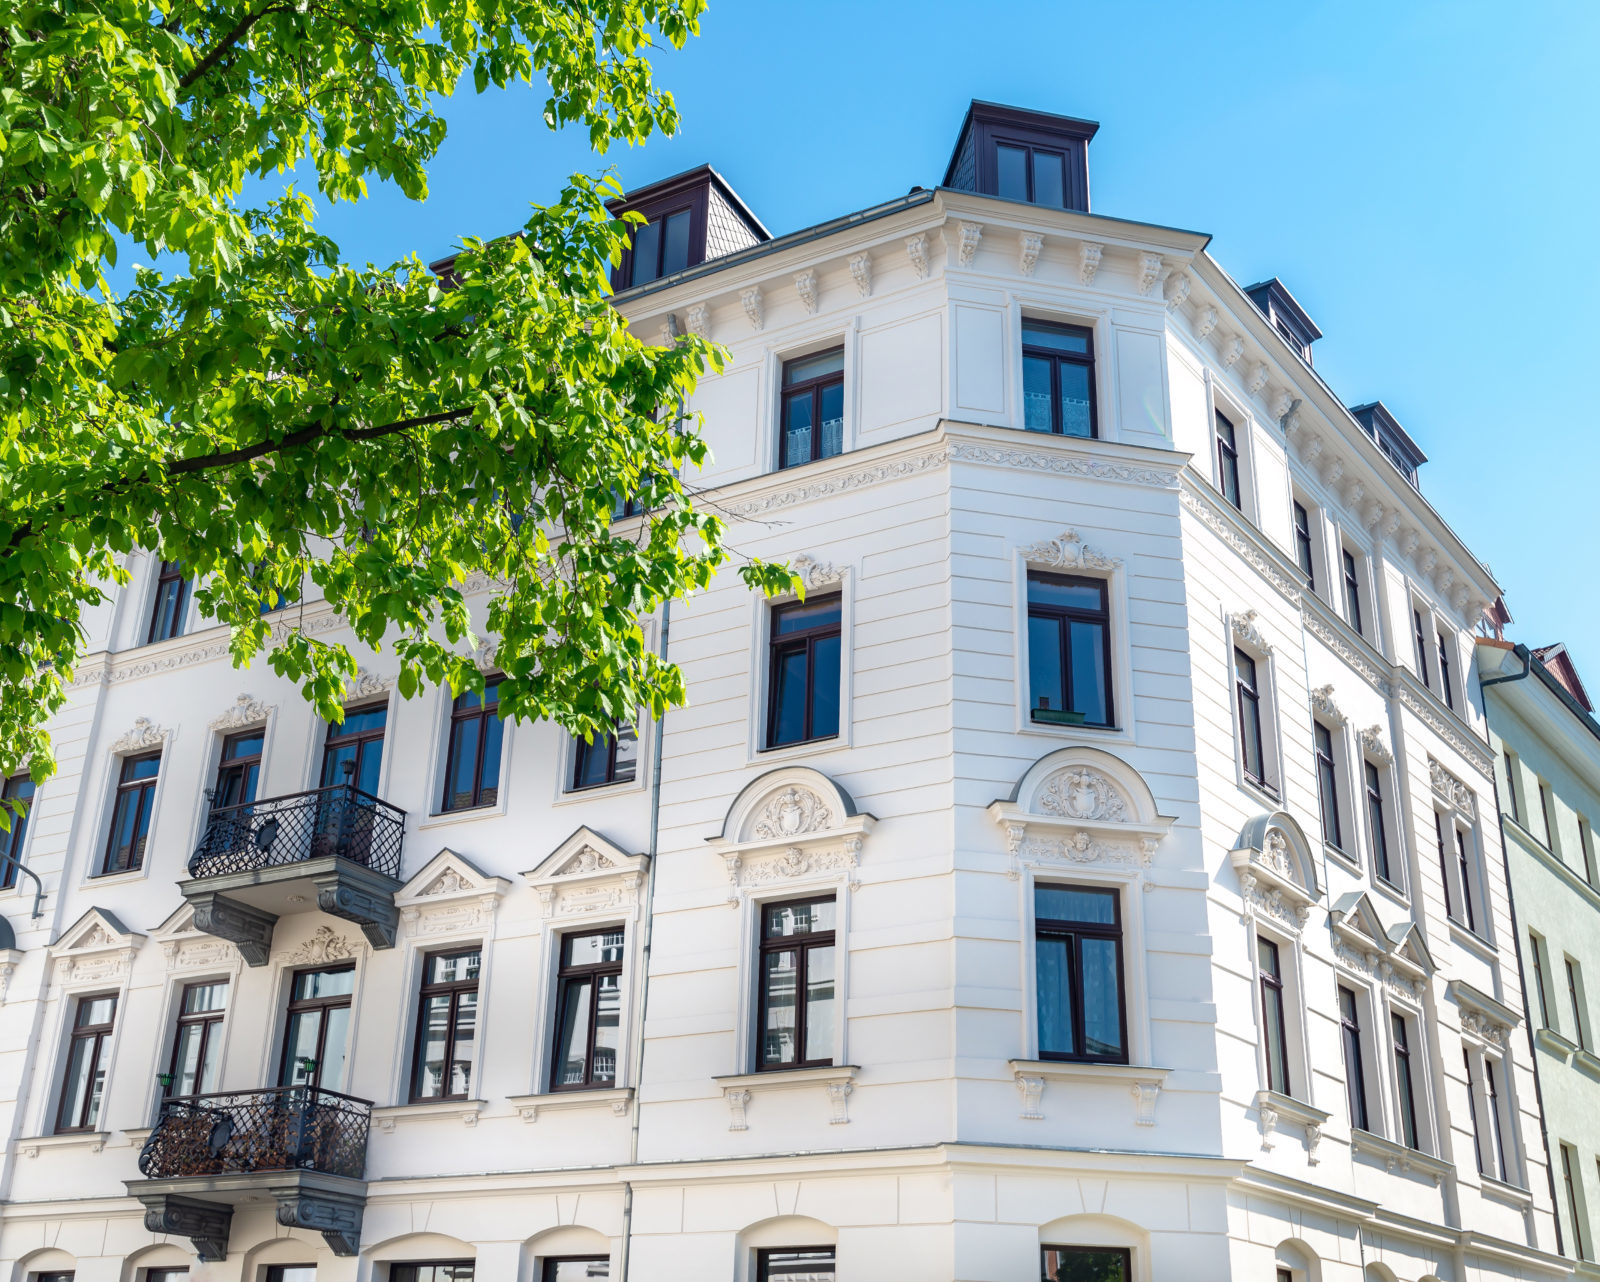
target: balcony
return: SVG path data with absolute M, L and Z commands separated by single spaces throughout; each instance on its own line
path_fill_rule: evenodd
M 251 966 L 267 964 L 277 917 L 311 907 L 358 924 L 374 948 L 393 948 L 398 917 L 392 898 L 399 886 L 406 812 L 347 784 L 212 810 L 204 835 L 188 866 L 189 877 L 178 888 L 193 908 L 196 928 L 234 943 Z
M 276 1202 L 278 1224 L 320 1231 L 336 1255 L 355 1256 L 359 1251 L 366 1187 L 363 1181 L 371 1103 L 327 1090 L 303 1086 L 173 1098 L 164 1102 L 159 1121 L 144 1144 L 137 1163 L 144 1180 L 127 1181 L 128 1192 L 145 1206 L 145 1227 L 153 1233 L 189 1236 L 201 1260 L 224 1260 L 235 1206 L 247 1203 Z

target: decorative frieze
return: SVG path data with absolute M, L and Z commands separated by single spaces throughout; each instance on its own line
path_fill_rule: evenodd
M 829 587 L 842 582 L 846 574 L 845 568 L 836 566 L 807 554 L 801 553 L 790 560 L 790 569 L 798 577 L 809 591 Z
M 109 750 L 114 754 L 133 753 L 161 748 L 174 732 L 161 727 L 145 717 L 137 717 L 132 728 L 112 742 Z
M 1179 496 L 1183 506 L 1200 520 L 1288 601 L 1297 607 L 1301 601 L 1300 587 L 1280 570 L 1274 560 L 1248 535 L 1235 526 L 1236 517 L 1229 517 L 1220 510 L 1213 499 L 1191 483 L 1186 483 Z
M 1075 529 L 1068 528 L 1055 538 L 1031 544 L 1021 549 L 1021 555 L 1031 563 L 1066 569 L 1089 569 L 1110 571 L 1123 564 L 1119 559 L 1103 555 L 1085 544 Z
M 1230 618 L 1230 626 L 1233 636 L 1248 648 L 1263 656 L 1270 656 L 1274 649 L 1258 626 L 1259 614 L 1254 608 L 1233 614 Z
M 1310 695 L 1310 704 L 1314 714 L 1338 726 L 1343 726 L 1347 720 L 1334 698 L 1334 689 L 1331 683 L 1311 690 Z
M 347 702 L 360 699 L 371 698 L 387 693 L 394 685 L 396 678 L 392 675 L 380 675 L 363 666 L 358 668 L 356 675 L 347 685 L 344 698 Z
M 285 965 L 318 965 L 350 959 L 358 955 L 359 947 L 346 936 L 325 925 L 319 925 L 310 937 L 280 955 L 279 960 Z
M 1471 821 L 1476 817 L 1475 796 L 1471 789 L 1430 754 L 1427 759 L 1430 781 L 1433 791 L 1438 798 L 1461 813 Z
M 248 693 L 242 693 L 236 696 L 234 703 L 229 709 L 211 721 L 207 727 L 213 731 L 222 732 L 265 723 L 276 709 L 276 705 L 268 704 L 258 700 Z
M 533 869 L 521 875 L 539 896 L 541 921 L 601 915 L 633 918 L 637 913 L 649 863 L 648 854 L 629 854 L 593 829 L 581 826 Z
M 1358 738 L 1363 754 L 1375 764 L 1383 768 L 1392 763 L 1393 757 L 1384 740 L 1381 726 L 1375 724 L 1359 731 Z

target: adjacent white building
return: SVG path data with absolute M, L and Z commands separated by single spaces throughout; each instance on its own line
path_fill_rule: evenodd
M 807 581 L 805 602 L 761 600 L 730 575 L 649 627 L 686 676 L 691 706 L 585 751 L 549 725 L 506 725 L 439 690 L 402 701 L 382 654 L 368 655 L 337 728 L 264 669 L 233 670 L 225 631 L 195 617 L 177 569 L 136 559 L 132 583 L 87 623 L 98 642 L 53 730 L 62 762 L 12 846 L 27 870 L 0 901 L 15 946 L 0 954 L 0 1116 L 6 1117 L 0 1259 L 18 1282 L 195 1282 L 756 1280 L 1448 1282 L 1562 1277 L 1481 704 L 1471 683 L 1472 625 L 1499 588 L 1416 488 L 1421 452 L 1380 404 L 1347 409 L 1311 366 L 1316 327 L 1279 281 L 1242 291 L 1207 253 L 1205 236 L 1088 212 L 1089 122 L 974 103 L 941 186 L 774 239 L 710 168 L 632 195 L 651 223 L 618 273 L 617 307 L 656 342 L 689 328 L 727 345 L 733 359 L 695 398 L 715 460 L 695 481 L 741 551 L 790 561 Z M 313 603 L 278 622 L 338 638 L 341 621 Z

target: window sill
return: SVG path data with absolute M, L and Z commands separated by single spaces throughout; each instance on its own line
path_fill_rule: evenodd
M 1449 923 L 1450 933 L 1453 940 L 1484 961 L 1493 962 L 1498 958 L 1498 950 L 1491 942 L 1451 918 Z
M 1240 787 L 1260 801 L 1266 804 L 1269 811 L 1283 808 L 1283 799 L 1272 785 L 1254 779 L 1240 772 Z
M 80 889 L 85 891 L 102 887 L 127 884 L 148 879 L 146 867 L 142 867 L 116 872 L 95 874 L 88 878 L 80 885 Z
M 491 805 L 446 811 L 430 814 L 420 819 L 416 826 L 417 832 L 475 821 L 504 817 L 507 812 L 506 803 L 498 801 Z
M 843 751 L 851 746 L 848 734 L 842 733 L 828 738 L 807 740 L 800 743 L 771 747 L 758 747 L 751 751 L 747 765 L 770 766 L 774 763 L 783 763 Z
M 441 1099 L 390 1106 L 374 1107 L 370 1115 L 383 1133 L 392 1133 L 400 1120 L 447 1118 L 460 1121 L 465 1126 L 475 1126 L 482 1111 L 486 1106 L 486 1101 L 480 1099 L 462 1100 Z
M 141 1149 L 155 1128 L 151 1126 L 145 1127 L 124 1129 L 122 1133 L 133 1147 Z
M 1418 1150 L 1410 1148 L 1359 1128 L 1352 1128 L 1351 1141 L 1353 1150 L 1380 1159 L 1390 1173 L 1399 1170 L 1407 1174 L 1418 1172 L 1430 1178 L 1437 1187 L 1454 1169 L 1451 1163 Z
M 1363 872 L 1361 864 L 1357 857 L 1345 851 L 1324 838 L 1323 849 L 1326 855 L 1333 857 L 1339 865 L 1347 870 L 1358 874 Z
M 1576 1048 L 1573 1054 L 1572 1065 L 1593 1079 L 1600 1081 L 1600 1057 L 1592 1051 L 1581 1048 Z
M 1156 1101 L 1171 1070 L 1146 1066 L 1060 1060 L 1009 1060 L 1008 1064 L 1022 1098 L 1021 1117 L 1026 1120 L 1044 1120 L 1041 1104 L 1046 1084 L 1053 1081 L 1076 1086 L 1089 1085 L 1121 1087 L 1131 1094 L 1134 1104 L 1134 1122 L 1141 1126 L 1154 1126 Z
M 1554 1029 L 1542 1028 L 1536 1030 L 1534 1036 L 1535 1044 L 1564 1063 L 1568 1061 L 1577 1050 L 1576 1045 Z
M 1317 1152 L 1322 1136 L 1323 1129 L 1331 1114 L 1292 1097 L 1270 1089 L 1261 1089 L 1256 1092 L 1254 1103 L 1257 1110 L 1262 1149 L 1269 1151 L 1274 1147 L 1273 1136 L 1280 1122 L 1286 1120 L 1304 1127 L 1305 1149 L 1309 1166 L 1318 1164 Z
M 507 1097 L 524 1122 L 536 1122 L 541 1113 L 590 1109 L 597 1109 L 606 1105 L 615 1116 L 626 1116 L 635 1092 L 631 1086 L 560 1091 Z
M 720 1087 L 730 1109 L 729 1131 L 748 1130 L 747 1109 L 754 1094 L 774 1091 L 819 1088 L 826 1094 L 830 1107 L 829 1123 L 835 1125 L 848 1124 L 848 1098 L 853 1093 L 855 1079 L 860 1070 L 854 1064 L 807 1068 L 777 1069 L 760 1072 L 718 1076 L 713 1079 Z
M 1484 1174 L 1480 1174 L 1481 1190 L 1485 1197 L 1511 1205 L 1524 1210 L 1531 1208 L 1534 1204 L 1534 1197 L 1530 1190 L 1506 1182 Z
M 582 804 L 642 791 L 645 786 L 645 771 L 640 769 L 633 780 L 591 786 L 577 789 L 564 787 L 559 790 L 552 805 L 567 805 Z
M 25 1158 L 37 1158 L 42 1150 L 86 1148 L 92 1153 L 98 1154 L 103 1150 L 110 1137 L 110 1132 L 89 1131 L 56 1134 L 19 1139 L 14 1143 Z

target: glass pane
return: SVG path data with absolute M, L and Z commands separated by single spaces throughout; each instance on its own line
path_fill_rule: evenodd
M 786 387 L 828 375 L 842 372 L 844 359 L 843 347 L 786 362 L 783 369 L 783 382 Z
M 1022 325 L 1023 345 L 1031 347 L 1040 347 L 1071 354 L 1086 355 L 1090 352 L 1091 331 L 1085 327 L 1063 325 L 1040 321 L 1030 321 L 1025 319 Z
M 1047 358 L 1032 356 L 1023 356 L 1024 389 L 1024 426 L 1028 431 L 1053 432 L 1051 374 L 1052 362 Z
M 1035 888 L 1035 913 L 1037 918 L 1048 920 L 1100 924 L 1115 924 L 1117 920 L 1117 891 L 1042 884 Z
M 655 279 L 658 274 L 657 266 L 660 247 L 661 226 L 659 222 L 650 222 L 635 229 L 630 285 L 640 285 Z
M 174 1074 L 170 1089 L 173 1095 L 185 1096 L 200 1093 L 209 1088 L 202 1085 L 205 1067 L 201 1062 L 201 1054 L 206 1038 L 207 1022 L 196 1022 L 179 1026 L 174 1059 Z
M 1065 695 L 1060 655 L 1060 622 L 1052 617 L 1030 616 L 1028 622 L 1030 686 L 1029 708 L 1060 710 L 1065 709 Z
M 97 1095 L 99 1087 L 90 1080 L 93 1053 L 98 1041 L 95 1036 L 73 1039 L 63 1085 L 63 1105 L 58 1124 L 65 1128 L 76 1128 L 83 1124 L 83 1110 L 91 1092 Z
M 1253 660 L 1242 651 L 1235 649 L 1235 662 L 1238 678 L 1244 685 L 1253 690 L 1256 685 L 1256 666 Z
M 562 1002 L 556 1042 L 558 1054 L 555 1070 L 555 1085 L 578 1085 L 584 1083 L 588 1057 L 587 1044 L 592 981 L 587 977 L 564 980 Z
M 351 1010 L 349 1006 L 338 1006 L 326 1009 L 326 1033 L 324 1037 L 322 1058 L 318 1066 L 316 1076 L 318 1085 L 324 1089 L 343 1092 L 345 1085 L 346 1047 Z
M 294 1013 L 290 1016 L 286 1037 L 286 1048 L 282 1084 L 287 1086 L 302 1085 L 314 1080 L 315 1067 L 307 1068 L 307 1061 L 314 1061 L 317 1053 L 317 1043 L 322 1021 L 322 1011 L 315 1010 Z
M 480 722 L 477 718 L 453 722 L 452 732 L 450 777 L 447 781 L 444 810 L 453 810 L 472 806 Z
M 260 756 L 263 749 L 264 737 L 261 732 L 248 735 L 233 736 L 224 743 L 223 759 L 230 761 L 242 757 Z
M 691 211 L 681 210 L 668 215 L 664 221 L 664 230 L 662 260 L 662 274 L 666 275 L 683 270 L 688 267 Z
M 357 709 L 347 710 L 344 721 L 333 729 L 333 737 L 344 737 L 380 731 L 386 726 L 387 707 L 385 704 L 376 704 Z
M 1058 362 L 1061 403 L 1061 430 L 1064 435 L 1087 438 L 1093 435 L 1090 407 L 1091 366 L 1066 362 Z
M 762 982 L 765 999 L 765 1018 L 762 1033 L 761 1062 L 768 1065 L 794 1063 L 797 1055 L 795 1014 L 798 954 L 790 949 L 764 953 Z
M 610 1278 L 609 1259 L 546 1259 L 541 1282 L 594 1282 L 598 1279 Z
M 774 635 L 779 637 L 814 628 L 839 625 L 841 621 L 841 598 L 836 594 L 825 598 L 783 606 L 774 611 L 773 622 Z
M 464 1096 L 470 1095 L 471 1077 L 475 1048 L 475 1037 L 478 994 L 472 991 L 460 993 L 456 1001 L 455 1036 L 448 1091 L 453 1095 Z
M 116 1004 L 116 997 L 110 995 L 80 1000 L 76 1022 L 77 1027 L 84 1027 L 108 1025 L 113 1022 Z
M 1258 965 L 1261 971 L 1275 978 L 1280 978 L 1278 949 L 1276 944 L 1258 935 L 1257 943 L 1258 947 Z
M 598 976 L 593 1064 L 591 1079 L 597 1085 L 611 1085 L 615 1083 L 620 1040 L 620 974 Z
M 829 899 L 771 906 L 766 909 L 765 937 L 770 939 L 829 932 L 835 928 L 836 900 Z
M 1289 1094 L 1289 1087 L 1284 1032 L 1285 1028 L 1282 993 L 1280 989 L 1263 985 L 1263 996 L 1268 1082 L 1269 1088 L 1284 1094 Z
M 383 739 L 365 741 L 359 748 L 357 769 L 354 776 L 354 782 L 357 789 L 375 796 L 378 787 L 383 749 Z
M 625 935 L 621 929 L 597 933 L 566 936 L 563 942 L 562 966 L 566 968 L 621 963 Z
M 497 801 L 504 722 L 491 712 L 484 720 L 484 742 L 482 758 L 482 767 L 479 777 L 479 804 L 492 805 Z
M 834 1048 L 834 1003 L 835 997 L 834 948 L 829 946 L 810 948 L 806 957 L 806 1056 L 808 1060 L 832 1060 Z
M 794 393 L 786 399 L 784 407 L 784 432 L 782 466 L 790 466 L 800 464 L 811 460 L 812 419 L 813 397 L 809 391 Z
M 430 984 L 465 982 L 478 979 L 481 962 L 481 952 L 474 951 L 465 953 L 431 957 L 428 961 L 428 973 L 424 982 Z
M 616 737 L 616 751 L 613 778 L 614 782 L 623 782 L 632 781 L 636 776 L 639 747 L 637 733 L 632 726 L 619 730 Z
M 227 1001 L 228 985 L 225 981 L 216 983 L 190 985 L 185 991 L 183 1005 L 183 1014 L 194 1014 L 225 1010 Z
M 352 763 L 352 770 L 357 756 L 357 748 L 355 744 L 346 744 L 339 746 L 330 746 L 325 751 L 320 787 L 329 787 L 344 783 L 346 779 L 344 767 L 346 762 Z
M 825 1282 L 835 1276 L 835 1254 L 832 1247 L 821 1248 L 773 1249 L 761 1251 L 762 1275 L 764 1282 Z
M 316 1271 L 315 1266 L 274 1266 L 268 1270 L 268 1282 L 316 1282 Z
M 1086 722 L 1098 725 L 1108 724 L 1110 720 L 1108 691 L 1109 677 L 1106 667 L 1106 651 L 1103 625 L 1073 621 L 1070 625 L 1070 650 L 1072 673 L 1073 710 L 1084 713 Z
M 1118 971 L 1116 942 L 1107 939 L 1085 938 L 1080 941 L 1084 1014 L 1084 1053 L 1099 1056 L 1118 1056 L 1122 1049 L 1120 981 Z
M 160 760 L 159 755 L 129 760 L 125 764 L 123 775 L 125 781 L 153 779 L 158 775 Z
M 1043 1282 L 1128 1282 L 1127 1258 L 1120 1250 L 1044 1247 L 1043 1252 Z
M 812 717 L 811 738 L 823 738 L 835 736 L 839 730 L 840 708 L 840 639 L 837 635 L 817 639 L 813 644 Z
M 355 973 L 353 967 L 336 970 L 310 971 L 298 973 L 294 979 L 293 1000 L 304 1000 L 348 995 L 353 993 Z
M 1036 940 L 1036 970 L 1039 1047 L 1041 1054 L 1072 1054 L 1076 1051 L 1072 1030 L 1072 997 L 1068 959 L 1068 945 L 1063 938 L 1042 937 Z
M 1027 151 L 1023 148 L 1001 144 L 997 146 L 997 194 L 1004 199 L 1027 200 Z
M 590 742 L 579 739 L 574 742 L 574 788 L 591 787 L 606 783 L 609 760 L 609 746 L 607 740 L 602 737 Z
M 120 871 L 138 866 L 148 822 L 146 808 L 142 805 L 143 789 L 130 789 L 118 793 L 113 813 L 111 846 L 107 862 L 107 871 Z
M 774 682 L 775 714 L 773 720 L 772 744 L 777 745 L 798 742 L 804 739 L 805 692 L 807 661 L 804 649 L 795 649 L 779 656 Z
M 824 458 L 838 455 L 842 450 L 843 396 L 843 383 L 829 384 L 820 389 L 821 411 L 821 436 L 819 456 Z
M 1105 611 L 1105 584 L 1099 580 L 1038 574 L 1030 574 L 1028 580 L 1029 603 L 1045 604 L 1069 609 L 1100 612 Z
M 1033 202 L 1056 208 L 1065 208 L 1064 157 L 1059 153 L 1044 151 L 1034 151 L 1032 155 L 1033 187 Z

